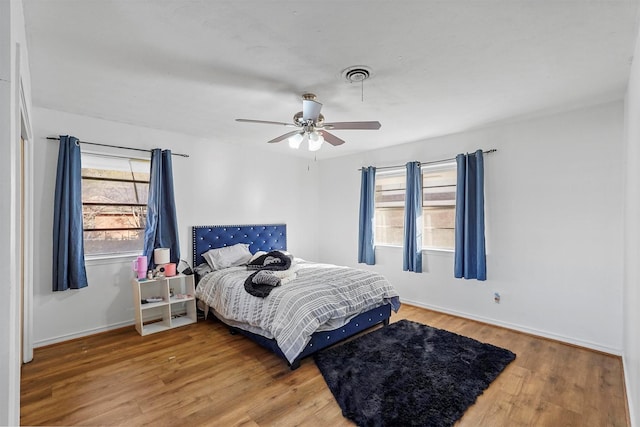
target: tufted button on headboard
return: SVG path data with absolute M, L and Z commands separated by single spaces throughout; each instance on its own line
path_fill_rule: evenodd
M 192 226 L 193 248 L 193 267 L 197 266 L 205 261 L 202 255 L 211 249 L 229 246 L 239 243 L 248 243 L 250 251 L 255 254 L 258 251 L 283 250 L 287 250 L 286 237 L 286 224 L 259 224 L 255 225 L 227 225 L 205 226 Z

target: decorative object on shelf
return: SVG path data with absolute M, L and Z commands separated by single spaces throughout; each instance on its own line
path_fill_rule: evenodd
M 142 279 L 146 277 L 147 269 L 147 257 L 145 256 L 138 256 L 133 262 L 133 272 L 134 270 L 137 274 L 137 279 Z
M 154 263 L 157 265 L 161 265 L 166 264 L 170 262 L 170 249 L 168 248 L 157 248 L 155 249 L 154 250 Z
M 164 273 L 165 277 L 171 277 L 176 275 L 176 264 L 174 263 L 168 263 L 164 265 Z
M 154 251 L 154 262 L 156 266 L 154 272 L 154 277 L 158 278 L 161 277 L 171 277 L 176 275 L 176 264 L 170 262 L 170 248 L 155 248 Z
M 153 274 L 153 278 L 164 278 L 165 276 L 165 270 L 164 265 L 160 265 L 155 267 Z
M 143 299 L 141 299 L 141 303 L 143 304 L 152 303 L 163 302 L 164 300 L 162 297 L 158 296 L 153 296 L 155 297 L 150 297 Z

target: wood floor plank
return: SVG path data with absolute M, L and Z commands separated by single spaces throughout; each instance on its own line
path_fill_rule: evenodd
M 341 411 L 312 359 L 305 359 L 297 371 L 290 371 L 284 361 L 242 336 L 230 334 L 224 326 L 213 320 L 202 320 L 195 324 L 141 338 L 132 327 L 36 349 L 33 362 L 23 366 L 21 384 L 21 423 L 25 425 L 138 425 L 170 426 L 179 425 L 201 426 L 214 425 L 236 426 L 329 425 L 336 427 L 354 425 L 342 416 Z M 518 356 L 465 413 L 458 426 L 488 425 L 493 426 L 628 426 L 621 358 L 404 304 L 391 320 L 409 319 L 512 350 Z

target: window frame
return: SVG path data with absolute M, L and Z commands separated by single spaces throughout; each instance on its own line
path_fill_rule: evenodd
M 145 250 L 142 246 L 140 249 L 123 251 L 91 254 L 85 254 L 85 260 L 94 263 L 104 260 L 127 258 L 138 256 Z M 150 180 L 150 158 L 135 156 L 129 156 L 82 150 L 81 156 L 101 157 L 109 159 L 118 159 L 146 163 L 149 165 L 148 175 Z M 150 185 L 150 181 L 147 180 L 135 179 L 135 173 L 132 179 L 110 178 L 85 176 L 84 171 L 81 174 L 81 183 L 87 180 L 131 183 L 134 187 L 137 185 Z M 144 214 L 146 222 L 146 211 L 149 203 L 108 203 L 84 202 L 84 192 L 82 204 L 84 218 L 84 206 L 120 206 L 124 207 L 129 206 L 136 206 L 141 208 L 141 213 Z M 87 228 L 83 220 L 83 242 L 86 248 L 85 232 L 98 231 L 125 231 L 129 230 L 144 231 L 145 227 L 127 227 L 105 228 Z M 105 170 L 118 170 L 116 169 L 102 168 Z M 85 169 L 84 162 L 81 168 Z M 85 168 L 88 169 L 99 169 L 97 168 Z
M 425 164 L 421 165 L 421 173 L 423 181 L 423 213 L 425 207 L 424 188 L 424 174 L 440 170 L 451 170 L 456 171 L 458 167 L 454 159 L 441 162 L 437 162 L 430 164 Z M 406 168 L 403 166 L 396 168 L 391 168 L 375 172 L 377 181 L 379 177 L 392 176 L 403 176 L 405 183 L 403 190 L 406 196 Z M 448 248 L 444 247 L 426 246 L 423 241 L 422 251 L 433 252 L 454 253 L 455 247 Z M 402 243 L 398 244 L 392 243 L 382 243 L 378 241 L 378 233 L 376 232 L 374 246 L 387 247 L 402 248 Z M 377 201 L 374 206 L 376 217 L 379 209 Z M 453 231 L 455 237 L 455 209 L 454 211 Z M 404 198 L 402 202 L 403 216 L 404 214 Z M 453 205 L 454 209 L 456 200 L 454 195 Z M 457 186 L 457 182 L 454 186 L 454 194 Z M 378 227 L 376 219 L 376 231 Z M 377 197 L 378 191 L 375 192 Z M 423 231 L 425 227 L 423 223 Z M 452 243 L 455 245 L 455 241 Z

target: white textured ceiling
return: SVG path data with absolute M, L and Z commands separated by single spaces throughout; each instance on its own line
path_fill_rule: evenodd
M 40 0 L 23 0 L 32 78 L 32 97 L 36 106 L 223 141 L 292 154 L 286 143 L 266 146 L 266 141 L 290 130 L 284 127 L 234 122 L 235 117 L 289 122 L 301 106 L 300 94 L 310 91 L 318 95 L 326 121 L 380 120 L 380 131 L 334 131 L 348 143 L 338 147 L 326 146 L 317 154 L 319 159 L 392 145 L 418 141 L 515 117 L 573 108 L 623 97 L 636 33 L 637 1 L 466 0 L 430 1 L 332 1 Z M 340 72 L 353 64 L 370 67 L 374 76 L 364 83 L 364 102 L 361 98 L 361 85 L 345 82 Z M 296 155 L 309 156 L 303 149 Z

